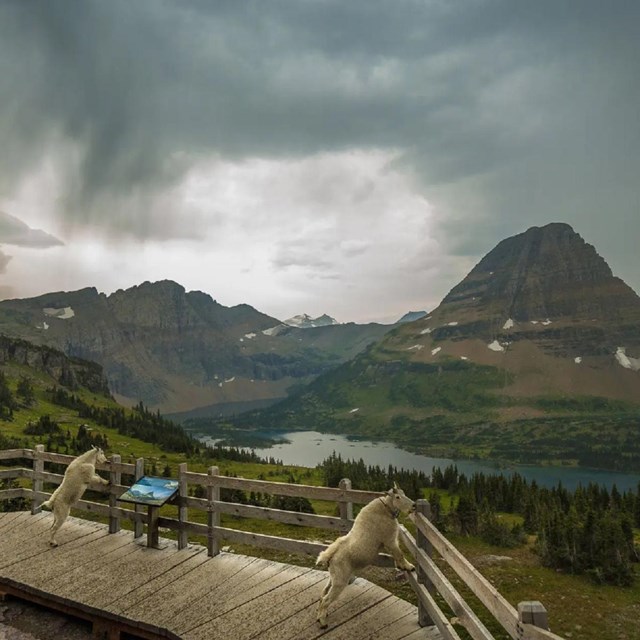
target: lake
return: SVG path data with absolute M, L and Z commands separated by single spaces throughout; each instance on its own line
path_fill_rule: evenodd
M 460 460 L 428 457 L 403 450 L 391 443 L 310 431 L 259 434 L 264 437 L 272 437 L 280 441 L 270 446 L 250 446 L 259 456 L 265 458 L 273 457 L 288 465 L 315 467 L 334 452 L 341 455 L 343 459 L 362 459 L 368 465 L 378 465 L 384 468 L 390 465 L 400 468 L 420 470 L 430 474 L 434 466 L 442 469 L 454 463 L 460 472 L 468 476 L 476 472 L 487 474 L 506 474 L 517 472 L 529 481 L 535 480 L 541 486 L 552 487 L 562 482 L 563 486 L 572 490 L 579 484 L 586 485 L 591 482 L 603 485 L 610 489 L 615 484 L 620 491 L 636 490 L 640 481 L 640 474 L 630 474 L 578 468 L 518 465 L 511 465 L 506 469 L 486 461 Z M 219 437 L 201 434 L 196 436 L 204 443 L 212 445 L 219 441 Z M 234 441 L 227 436 L 225 440 L 234 446 Z M 235 446 L 243 446 L 240 438 Z

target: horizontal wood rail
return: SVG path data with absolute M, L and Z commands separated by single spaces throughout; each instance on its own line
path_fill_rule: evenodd
M 131 486 L 123 483 L 122 475 L 137 479 L 143 475 L 144 461 L 141 457 L 134 464 L 120 462 L 120 456 L 113 455 L 110 464 L 97 465 L 98 470 L 109 473 L 110 485 L 90 486 L 91 490 L 104 494 L 107 503 L 82 499 L 74 507 L 109 519 L 109 533 L 119 532 L 121 519 L 134 522 L 134 537 L 141 536 L 146 523 L 148 547 L 157 545 L 159 527 L 177 532 L 178 548 L 183 549 L 189 544 L 189 536 L 206 537 L 209 556 L 217 555 L 222 541 L 314 556 L 327 547 L 323 543 L 263 534 L 222 526 L 219 518 L 222 514 L 248 519 L 273 521 L 285 524 L 332 531 L 341 534 L 348 532 L 353 524 L 353 504 L 364 504 L 384 494 L 376 492 L 353 490 L 349 481 L 344 479 L 337 488 L 292 484 L 223 476 L 217 467 L 209 467 L 207 474 L 188 471 L 186 463 L 180 464 L 178 472 L 179 491 L 173 505 L 178 511 L 178 518 L 160 514 L 158 508 L 149 507 L 146 514 L 143 507 L 117 503 L 117 498 Z M 436 528 L 429 519 L 429 503 L 418 499 L 415 517 L 416 538 L 403 526 L 399 527 L 401 541 L 415 560 L 417 573 L 407 573 L 409 582 L 418 597 L 420 622 L 424 625 L 435 625 L 444 640 L 461 640 L 449 615 L 442 610 L 434 596 L 438 592 L 455 617 L 455 623 L 463 626 L 473 640 L 493 640 L 492 634 L 433 559 L 435 551 L 482 603 L 488 612 L 514 640 L 563 640 L 548 630 L 546 611 L 538 601 L 520 602 L 516 610 L 498 591 Z M 45 470 L 44 463 L 68 465 L 75 457 L 45 451 L 41 444 L 34 449 L 17 449 L 0 451 L 0 461 L 33 461 L 33 468 L 18 466 L 0 469 L 0 480 L 32 481 L 32 487 L 18 486 L 0 490 L 0 502 L 18 498 L 31 500 L 33 513 L 40 512 L 41 504 L 52 495 L 43 490 L 43 483 L 59 485 L 64 475 Z M 298 497 L 335 503 L 340 516 L 317 515 L 224 501 L 220 497 L 221 488 L 272 495 Z M 206 522 L 189 521 L 189 508 L 206 513 Z M 206 498 L 189 496 L 189 485 L 204 487 Z M 378 565 L 390 567 L 393 563 L 389 556 L 380 553 Z

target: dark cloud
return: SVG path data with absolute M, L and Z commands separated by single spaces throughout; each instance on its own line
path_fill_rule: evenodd
M 42 150 L 63 140 L 67 143 L 64 196 L 58 201 L 59 212 L 73 224 L 95 224 L 140 236 L 179 236 L 190 221 L 173 206 L 159 206 L 154 194 L 175 185 L 198 159 L 212 154 L 231 159 L 246 157 L 290 157 L 355 148 L 390 148 L 402 152 L 401 165 L 414 173 L 428 200 L 434 204 L 451 250 L 471 255 L 487 250 L 502 237 L 551 220 L 565 220 L 618 260 L 620 275 L 629 278 L 637 250 L 629 239 L 613 245 L 610 219 L 627 220 L 627 238 L 640 237 L 637 182 L 640 126 L 636 111 L 640 98 L 638 73 L 640 2 L 577 0 L 431 2 L 379 0 L 304 2 L 296 0 L 265 2 L 70 0 L 58 2 L 8 0 L 0 6 L 0 130 L 3 142 L 0 164 L 0 190 L 5 193 L 41 161 Z
M 39 229 L 33 229 L 17 218 L 1 211 L 0 212 L 0 244 L 6 244 L 34 248 L 47 248 L 64 244 L 63 242 L 51 235 Z

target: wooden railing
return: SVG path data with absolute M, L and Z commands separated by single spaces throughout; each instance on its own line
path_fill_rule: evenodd
M 276 521 L 283 524 L 324 529 L 343 534 L 349 531 L 353 522 L 353 504 L 365 504 L 383 494 L 376 492 L 353 490 L 348 479 L 342 480 L 339 488 L 333 488 L 255 480 L 220 475 L 218 467 L 211 466 L 206 474 L 188 471 L 186 462 L 180 465 L 178 472 L 177 518 L 159 515 L 155 508 L 144 512 L 144 507 L 126 508 L 117 505 L 117 499 L 131 485 L 121 484 L 123 475 L 135 480 L 144 474 L 144 459 L 138 458 L 134 464 L 121 462 L 120 456 L 113 454 L 109 464 L 97 465 L 98 470 L 109 472 L 110 486 L 92 485 L 90 489 L 106 494 L 107 503 L 82 499 L 74 507 L 108 518 L 110 534 L 119 531 L 122 519 L 133 521 L 134 537 L 142 536 L 147 524 L 147 545 L 157 545 L 159 526 L 177 532 L 177 547 L 186 548 L 190 536 L 206 537 L 209 556 L 217 555 L 222 541 L 315 556 L 326 548 L 325 544 L 228 528 L 221 525 L 220 515 L 225 514 L 245 518 Z M 488 612 L 514 640 L 563 640 L 548 630 L 547 612 L 538 601 L 521 602 L 515 609 L 429 521 L 429 502 L 418 499 L 415 517 L 416 533 L 415 538 L 404 526 L 400 526 L 401 541 L 413 557 L 418 572 L 405 574 L 418 597 L 420 624 L 437 626 L 444 640 L 461 640 L 451 620 L 434 599 L 436 591 L 447 604 L 458 624 L 463 625 L 473 640 L 493 640 L 494 637 L 439 567 L 444 564 L 451 568 L 484 606 Z M 32 486 L 0 490 L 0 502 L 16 498 L 31 500 L 31 511 L 36 514 L 50 494 L 43 490 L 44 483 L 60 484 L 64 475 L 45 471 L 45 463 L 68 465 L 74 457 L 45 451 L 42 444 L 34 449 L 17 449 L 0 451 L 0 461 L 19 460 L 32 462 L 32 468 L 15 467 L 0 469 L 0 479 L 30 479 Z M 220 500 L 220 491 L 225 488 L 274 495 L 300 497 L 337 503 L 340 516 L 317 515 L 228 502 Z M 190 508 L 206 512 L 206 523 L 189 521 Z M 190 497 L 189 486 L 203 486 L 207 498 Z M 378 564 L 389 566 L 392 562 L 390 557 L 380 554 Z M 445 562 L 434 562 L 435 555 Z

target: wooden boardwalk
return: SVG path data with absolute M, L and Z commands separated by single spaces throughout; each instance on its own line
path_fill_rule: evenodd
M 128 531 L 109 534 L 105 525 L 74 518 L 68 519 L 59 533 L 60 547 L 49 548 L 48 530 L 52 522 L 51 513 L 0 512 L 0 591 L 28 599 L 93 621 L 96 634 L 115 640 L 122 631 L 144 638 L 180 638 L 186 640 L 298 640 L 325 639 L 436 640 L 441 637 L 435 628 L 419 628 L 416 607 L 363 579 L 357 579 L 330 608 L 328 629 L 321 630 L 315 620 L 317 603 L 328 576 L 326 572 L 230 553 L 208 557 L 204 547 L 195 544 L 179 551 L 175 542 L 168 541 L 165 549 L 147 548 Z

